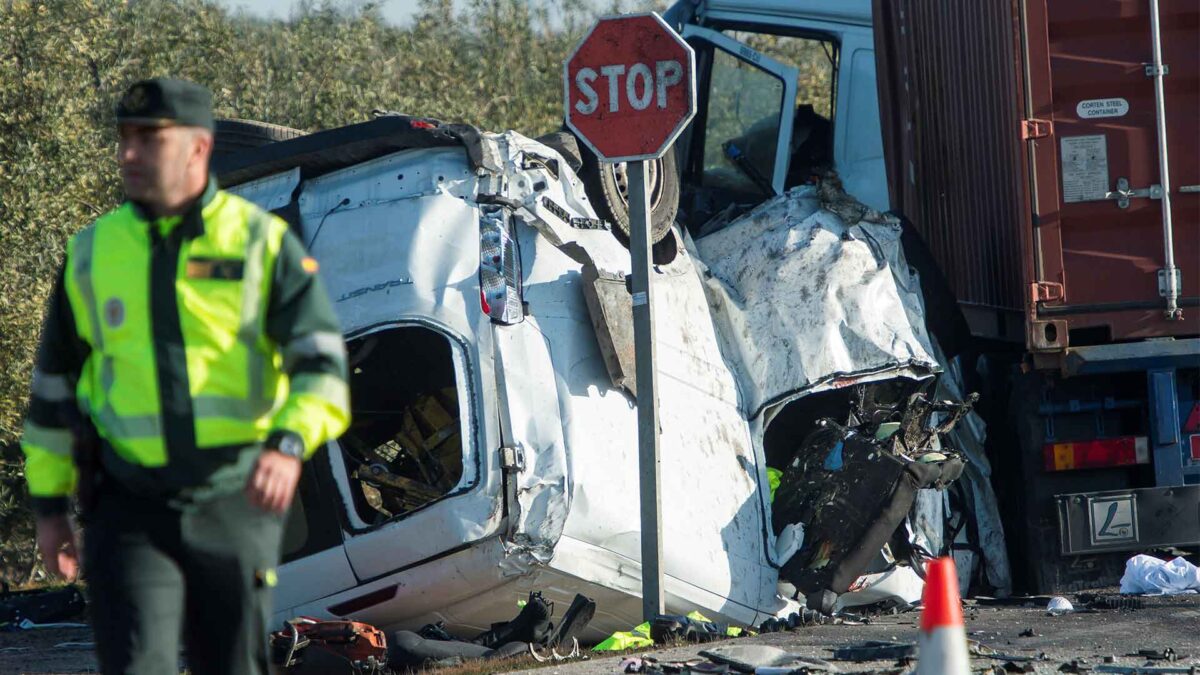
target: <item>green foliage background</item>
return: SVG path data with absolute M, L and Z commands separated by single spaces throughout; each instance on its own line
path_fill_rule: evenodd
M 0 539 L 0 578 L 19 584 L 37 580 L 31 519 L 25 504 L 19 436 L 43 310 L 68 237 L 119 201 L 112 105 L 126 86 L 143 77 L 170 75 L 192 79 L 213 89 L 218 116 L 267 121 L 310 131 L 367 120 L 376 108 L 470 123 L 493 130 L 515 128 L 535 134 L 556 128 L 561 117 L 561 61 L 599 10 L 583 0 L 470 0 L 457 12 L 451 0 L 423 0 L 413 23 L 399 27 L 383 21 L 378 5 L 327 2 L 302 4 L 288 20 L 268 21 L 231 13 L 209 0 L 0 0 Z M 613 0 L 603 13 L 645 7 L 655 3 Z
M 42 314 L 68 237 L 120 201 L 112 105 L 133 80 L 163 75 L 187 78 L 211 87 L 219 117 L 254 119 L 312 131 L 370 119 L 373 108 L 471 123 L 487 130 L 517 129 L 532 136 L 557 128 L 561 117 L 561 62 L 598 14 L 666 8 L 664 0 L 541 0 L 467 0 L 456 10 L 453 0 L 422 0 L 415 21 L 400 27 L 383 21 L 378 5 L 358 0 L 308 0 L 286 20 L 264 20 L 231 13 L 211 0 L 0 0 L 0 578 L 21 585 L 39 580 L 31 517 L 26 507 L 19 437 Z M 754 46 L 802 67 L 801 90 L 828 101 L 830 65 L 817 45 L 756 35 Z

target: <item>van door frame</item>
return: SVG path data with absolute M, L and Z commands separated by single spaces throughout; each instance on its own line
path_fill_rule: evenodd
M 485 384 L 487 377 L 478 361 L 482 352 L 476 354 L 468 341 L 443 324 L 425 318 L 403 317 L 394 321 L 365 327 L 346 336 L 347 341 L 388 330 L 410 328 L 428 329 L 447 341 L 454 363 L 456 386 L 460 399 L 459 411 L 464 454 L 464 479 L 469 462 L 475 471 L 466 482 L 423 506 L 375 525 L 366 524 L 358 514 L 351 494 L 352 482 L 343 458 L 332 453 L 335 447 L 341 455 L 338 443 L 330 444 L 333 481 L 338 489 L 345 551 L 360 584 L 419 565 L 442 556 L 450 554 L 496 534 L 499 527 L 499 518 L 484 518 L 472 524 L 476 535 L 444 542 L 428 555 L 418 558 L 397 560 L 385 551 L 405 548 L 406 537 L 398 536 L 408 523 L 430 517 L 428 513 L 454 510 L 462 497 L 475 494 L 498 503 L 502 496 L 494 476 L 490 449 L 494 430 L 487 422 Z M 386 570 L 374 562 L 381 556 L 393 561 Z M 422 535 L 426 540 L 446 533 L 430 531 Z M 499 513 L 499 505 L 492 505 L 491 511 Z

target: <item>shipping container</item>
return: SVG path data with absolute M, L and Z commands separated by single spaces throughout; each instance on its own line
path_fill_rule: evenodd
M 1115 584 L 1130 553 L 1200 543 L 1200 307 L 1200 4 L 1192 0 L 874 0 L 873 15 L 882 133 L 891 204 L 921 233 L 970 327 L 989 397 L 989 443 L 1019 585 L 1044 593 Z
M 874 5 L 881 119 L 892 206 L 906 215 L 926 239 L 976 335 L 1024 341 L 1040 365 L 1061 366 L 1058 358 L 1070 347 L 1200 334 L 1200 47 L 1200 4 L 1192 0 L 1001 0 L 946 3 L 929 0 L 877 0 Z

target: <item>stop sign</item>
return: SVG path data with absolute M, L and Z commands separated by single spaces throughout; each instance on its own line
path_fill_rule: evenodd
M 564 64 L 566 123 L 600 158 L 611 162 L 652 159 L 661 156 L 692 118 L 696 111 L 693 49 L 655 13 L 603 18 L 591 29 Z

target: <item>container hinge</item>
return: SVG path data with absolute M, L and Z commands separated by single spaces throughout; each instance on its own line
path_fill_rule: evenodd
M 1035 282 L 1031 284 L 1031 295 L 1033 303 L 1059 301 L 1064 298 L 1064 289 L 1062 284 L 1055 282 L 1044 282 Z
M 1174 277 L 1174 288 L 1179 290 L 1182 286 L 1181 269 L 1176 267 L 1171 269 L 1160 269 L 1157 271 L 1158 285 L 1158 290 L 1161 297 L 1166 297 L 1169 295 L 1171 286 L 1171 277 Z
M 1155 64 L 1144 64 L 1146 77 L 1164 76 L 1169 75 L 1169 67 L 1166 63 L 1160 66 L 1156 66 Z
M 1053 123 L 1049 120 L 1032 118 L 1021 121 L 1021 136 L 1022 140 L 1027 140 L 1046 137 L 1053 133 Z

